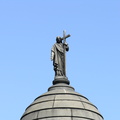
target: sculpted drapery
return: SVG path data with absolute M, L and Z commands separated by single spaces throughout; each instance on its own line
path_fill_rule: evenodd
M 67 51 L 68 51 L 69 47 L 68 48 L 68 44 L 66 44 L 62 43 L 62 39 L 59 37 L 57 37 L 56 40 L 56 42 L 53 46 L 51 50 L 51 60 L 53 60 L 53 64 L 55 73 L 55 76 L 65 76 L 65 61 L 64 56 L 65 58 L 65 54 L 64 50 Z

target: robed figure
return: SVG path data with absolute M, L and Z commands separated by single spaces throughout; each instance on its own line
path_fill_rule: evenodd
M 69 49 L 69 47 L 67 43 L 63 43 L 62 40 L 64 39 L 60 37 L 56 37 L 56 42 L 53 46 L 51 50 L 51 59 L 53 62 L 54 69 L 55 73 L 55 76 L 65 76 L 66 75 L 65 70 L 65 51 L 68 51 Z

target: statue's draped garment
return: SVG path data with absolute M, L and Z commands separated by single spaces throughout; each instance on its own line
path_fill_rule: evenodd
M 64 64 L 65 64 L 64 57 L 64 48 L 63 43 L 57 43 L 55 44 L 54 44 L 51 51 L 54 53 L 53 61 L 54 69 L 56 73 L 54 73 L 58 76 L 64 76 L 65 74 L 65 72 L 64 67 L 65 69 Z

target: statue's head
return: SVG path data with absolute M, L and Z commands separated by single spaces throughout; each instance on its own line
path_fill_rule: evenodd
M 57 36 L 56 39 L 57 44 L 58 43 L 62 43 L 62 40 L 60 36 Z

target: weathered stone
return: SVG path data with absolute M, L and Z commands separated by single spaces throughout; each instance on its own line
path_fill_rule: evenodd
M 96 106 L 95 106 L 85 97 L 76 92 L 75 92 L 74 88 L 69 85 L 65 83 L 56 83 L 56 84 L 50 87 L 47 92 L 40 96 L 36 98 L 34 102 L 29 106 L 27 108 L 25 112 L 21 118 L 21 120 L 103 120 L 103 118 L 101 114 L 99 112 Z

